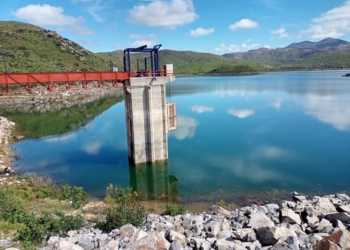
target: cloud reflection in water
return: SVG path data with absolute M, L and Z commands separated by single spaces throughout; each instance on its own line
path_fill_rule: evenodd
M 255 112 L 254 110 L 248 109 L 234 109 L 232 108 L 228 110 L 228 113 L 232 115 L 241 119 L 247 118 L 248 117 L 254 114 Z
M 196 129 L 199 123 L 196 119 L 189 117 L 182 116 L 178 116 L 177 119 L 177 128 L 169 134 L 175 136 L 178 140 L 182 140 L 187 138 L 191 138 L 195 135 Z
M 198 113 L 211 112 L 215 111 L 214 110 L 212 107 L 208 106 L 195 105 L 193 106 L 192 106 L 191 110 Z
M 334 96 L 307 95 L 303 97 L 300 101 L 296 101 L 304 107 L 306 114 L 311 116 L 324 123 L 332 125 L 335 128 L 341 131 L 345 131 L 350 132 L 350 104 L 349 100 L 344 99 Z

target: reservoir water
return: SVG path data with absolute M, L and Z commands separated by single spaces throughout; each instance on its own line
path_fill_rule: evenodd
M 128 161 L 124 103 L 115 99 L 110 105 L 105 105 L 93 114 L 87 112 L 84 116 L 84 121 L 62 132 L 45 136 L 35 135 L 33 139 L 25 139 L 12 145 L 19 158 L 12 164 L 15 171 L 47 175 L 57 182 L 83 186 L 92 196 L 103 197 L 108 184 L 111 183 L 119 187 L 132 187 L 145 199 L 164 201 L 178 201 L 185 204 L 198 203 L 214 203 L 221 200 L 238 204 L 274 201 L 295 191 L 310 195 L 340 192 L 350 193 L 350 78 L 340 77 L 348 71 L 314 71 L 304 72 L 269 73 L 250 76 L 200 77 L 178 77 L 175 82 L 167 84 L 167 100 L 177 104 L 177 129 L 169 133 L 169 159 L 166 163 L 144 166 L 130 166 Z M 54 119 L 61 119 L 58 112 Z M 77 112 L 75 108 L 68 112 Z

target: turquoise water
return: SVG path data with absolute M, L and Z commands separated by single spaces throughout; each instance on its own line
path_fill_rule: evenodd
M 106 186 L 111 183 L 121 187 L 131 186 L 147 199 L 164 199 L 189 203 L 218 201 L 222 199 L 229 202 L 247 201 L 247 198 L 264 201 L 269 201 L 293 191 L 309 194 L 318 194 L 338 192 L 350 192 L 350 79 L 340 76 L 349 71 L 314 71 L 303 72 L 269 73 L 251 76 L 221 77 L 179 77 L 167 86 L 167 100 L 177 104 L 177 129 L 169 134 L 169 159 L 167 163 L 141 167 L 129 166 L 127 150 L 124 102 L 118 103 L 102 113 L 85 126 L 66 134 L 31 140 L 23 140 L 13 145 L 20 158 L 13 166 L 16 171 L 33 172 L 42 175 L 47 175 L 59 182 L 83 186 L 91 195 L 103 197 Z

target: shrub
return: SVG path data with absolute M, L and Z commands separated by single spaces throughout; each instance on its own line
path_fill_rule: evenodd
M 162 215 L 166 215 L 175 216 L 179 214 L 183 214 L 187 210 L 186 206 L 175 204 L 168 204 L 166 205 L 166 209 L 162 214 Z
M 61 186 L 60 187 L 59 192 L 59 196 L 58 198 L 62 200 L 68 200 L 72 202 L 72 204 L 73 208 L 77 209 L 79 208 L 86 203 L 86 199 L 88 196 L 88 195 L 84 190 L 82 187 L 70 186 L 66 184 Z
M 128 188 L 126 192 L 123 188 L 114 187 L 111 183 L 107 188 L 106 196 L 105 201 L 111 204 L 111 207 L 108 208 L 105 222 L 99 223 L 98 227 L 106 231 L 109 231 L 122 226 L 129 223 L 135 226 L 138 226 L 142 224 L 146 216 L 146 210 L 144 206 L 137 200 L 137 193 Z

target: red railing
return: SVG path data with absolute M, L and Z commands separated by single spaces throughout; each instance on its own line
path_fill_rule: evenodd
M 131 77 L 162 77 L 171 76 L 175 73 L 171 70 L 163 70 L 151 71 L 139 70 L 141 71 L 121 72 L 59 72 L 37 73 L 14 73 L 0 74 L 0 85 L 5 86 L 6 90 L 6 93 L 10 93 L 10 85 L 18 85 L 25 86 L 27 91 L 32 92 L 32 84 L 38 84 L 45 85 L 48 91 L 53 91 L 55 87 L 55 89 L 59 90 L 63 90 L 63 88 L 59 89 L 59 85 L 64 85 L 64 89 L 73 89 L 72 88 L 72 83 L 80 82 L 83 88 L 88 88 L 88 82 L 94 81 L 98 81 L 98 87 L 103 87 L 105 81 L 112 81 L 112 87 L 120 87 L 119 83 L 129 79 Z
M 129 72 L 49 72 L 47 73 L 14 73 L 0 74 L 0 85 L 6 85 L 6 92 L 9 93 L 10 91 L 10 85 L 27 85 L 29 91 L 31 91 L 31 85 L 36 83 L 41 84 L 46 84 L 49 91 L 53 90 L 52 84 L 56 83 L 66 83 L 68 90 L 70 87 L 70 83 L 75 82 L 82 82 L 82 86 L 85 87 L 87 86 L 87 82 L 92 81 L 98 81 L 101 83 L 104 81 L 108 81 L 121 82 L 125 80 L 128 80 L 130 76 Z

